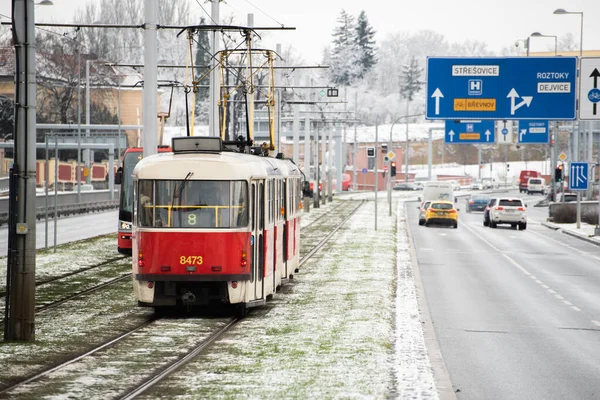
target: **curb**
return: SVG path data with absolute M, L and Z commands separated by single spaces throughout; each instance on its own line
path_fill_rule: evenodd
M 592 239 L 592 238 L 582 234 L 573 232 L 571 231 L 562 229 L 561 227 L 553 224 L 545 223 L 547 222 L 543 222 L 540 224 L 550 229 L 552 229 L 556 231 L 561 231 L 562 233 L 570 236 L 587 242 L 593 244 L 597 246 L 600 246 L 600 239 Z

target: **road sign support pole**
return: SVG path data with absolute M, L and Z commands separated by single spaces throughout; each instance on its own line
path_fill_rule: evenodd
M 428 181 L 432 181 L 432 145 L 432 129 L 431 127 L 428 131 Z
M 481 145 L 479 145 L 478 148 L 478 179 L 481 180 L 482 178 L 482 152 Z
M 598 176 L 598 189 L 599 191 L 597 196 L 598 206 L 598 223 L 596 227 L 595 226 L 595 230 L 594 234 L 599 237 L 600 233 L 600 131 L 598 134 L 598 163 L 596 168 L 599 170 L 597 170 Z M 595 128 L 597 124 L 593 122 L 592 129 L 592 135 L 594 132 L 594 128 Z
M 579 229 L 580 229 L 581 225 L 581 192 L 579 191 L 577 191 L 577 203 L 576 222 L 576 228 Z
M 556 189 L 555 170 L 557 167 L 557 149 L 556 142 L 558 138 L 559 134 L 558 129 L 558 122 L 554 122 L 548 127 L 551 129 L 550 136 L 550 152 L 551 166 L 550 170 L 551 180 L 551 196 L 550 200 L 555 202 L 556 198 Z
M 587 161 L 590 165 L 594 165 L 593 158 L 593 132 L 592 127 L 590 123 L 585 124 L 587 139 Z M 592 169 L 590 167 L 590 175 L 587 180 L 592 183 L 589 186 L 587 194 L 587 200 L 592 200 L 593 194 L 593 182 L 594 180 L 592 172 L 591 174 Z

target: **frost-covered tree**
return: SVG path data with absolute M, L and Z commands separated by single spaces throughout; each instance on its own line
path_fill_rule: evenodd
M 579 49 L 579 44 L 571 33 L 567 33 L 566 35 L 559 38 L 557 45 L 558 51 L 578 51 Z
M 421 78 L 423 72 L 423 68 L 420 67 L 417 59 L 413 56 L 411 59 L 409 64 L 402 67 L 404 79 L 402 85 L 400 89 L 401 96 L 407 99 L 409 102 L 413 100 L 416 93 L 420 91 L 424 83 Z
M 10 135 L 12 135 L 14 130 L 14 103 L 11 99 L 5 98 L 0 98 L 0 139 L 6 139 Z
M 376 43 L 374 38 L 375 32 L 372 26 L 370 25 L 365 12 L 362 10 L 358 17 L 356 25 L 356 42 L 358 47 L 360 63 L 362 68 L 359 78 L 363 78 L 373 67 L 377 63 L 376 52 Z
M 204 67 L 211 65 L 211 58 L 209 32 L 207 31 L 198 31 L 196 39 L 196 51 L 194 65 L 196 67 L 194 70 L 194 79 L 197 83 L 198 86 L 195 94 L 196 102 L 195 106 L 196 108 L 196 116 L 199 121 L 207 124 L 208 120 L 209 106 L 208 108 L 209 90 L 208 86 L 210 81 L 209 74 L 209 69 Z M 199 25 L 206 25 L 206 20 L 202 17 Z
M 83 28 L 83 40 L 88 49 L 100 58 L 122 62 L 138 63 L 143 61 L 143 29 L 124 28 L 120 29 L 109 29 Z M 75 17 L 76 22 L 92 24 L 96 23 L 130 25 L 142 25 L 144 15 L 144 0 L 102 0 L 98 2 L 87 2 L 84 10 L 76 12 Z M 186 44 L 185 37 L 175 38 L 177 31 L 172 29 L 158 29 L 159 51 L 159 60 L 170 64 L 175 58 L 179 62 L 185 59 Z M 159 24 L 164 26 L 171 25 L 190 25 L 190 18 L 191 12 L 188 1 L 184 0 L 158 1 L 158 8 Z
M 449 55 L 456 56 L 472 57 L 487 56 L 491 56 L 492 52 L 487 47 L 487 43 L 481 41 L 475 40 L 467 40 L 461 43 L 454 43 L 450 46 Z
M 333 46 L 331 55 L 330 74 L 331 81 L 340 85 L 351 85 L 355 80 L 361 76 L 362 68 L 360 62 L 360 54 L 355 35 L 356 29 L 353 17 L 343 9 L 337 21 L 338 23 L 334 30 L 333 37 Z

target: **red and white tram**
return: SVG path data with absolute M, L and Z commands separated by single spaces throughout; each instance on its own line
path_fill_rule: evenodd
M 242 315 L 247 308 L 264 304 L 265 300 L 274 294 L 277 287 L 293 276 L 299 266 L 301 173 L 292 161 L 224 150 L 220 137 L 184 137 L 173 139 L 172 153 L 162 153 L 142 159 L 133 170 L 134 203 L 132 264 L 135 295 L 140 305 L 154 307 L 207 305 L 213 303 L 236 304 Z

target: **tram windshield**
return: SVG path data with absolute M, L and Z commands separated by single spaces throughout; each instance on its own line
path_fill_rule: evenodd
M 137 224 L 141 227 L 200 228 L 236 228 L 248 226 L 248 190 L 246 181 L 223 181 L 191 180 L 193 176 L 189 174 L 187 179 L 174 181 L 158 180 L 138 180 L 138 191 Z
M 123 162 L 123 167 L 121 189 L 121 202 L 120 209 L 124 212 L 129 213 L 129 218 L 120 218 L 131 221 L 131 214 L 133 210 L 133 205 L 132 180 L 133 170 L 142 157 L 142 151 L 138 152 L 128 152 L 124 155 Z

